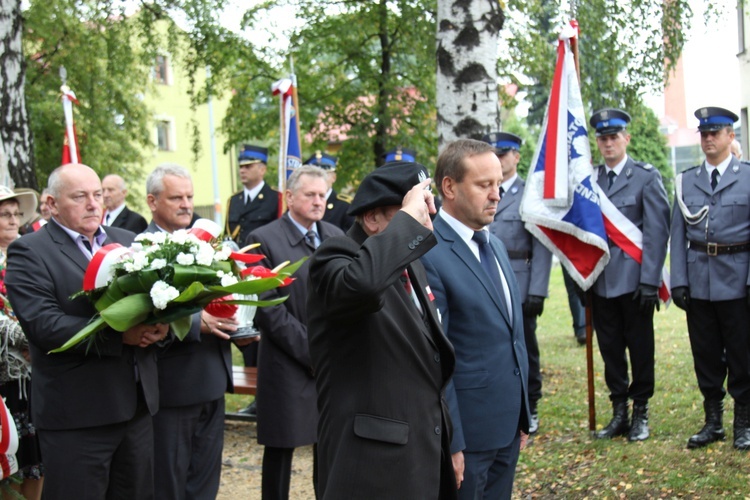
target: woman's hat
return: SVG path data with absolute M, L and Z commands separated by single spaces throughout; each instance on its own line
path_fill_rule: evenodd
M 0 185 L 0 203 L 7 200 L 15 199 L 19 205 L 19 212 L 23 212 L 23 216 L 20 218 L 19 225 L 24 225 L 34 218 L 36 214 L 37 204 L 37 196 L 31 191 L 20 187 L 19 192 L 15 192 L 11 189 L 5 186 Z

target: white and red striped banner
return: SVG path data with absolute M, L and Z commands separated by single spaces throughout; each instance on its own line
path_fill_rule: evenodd
M 66 84 L 61 87 L 63 109 L 64 113 L 66 130 L 64 139 L 61 164 L 62 165 L 70 163 L 80 163 L 80 156 L 76 130 L 74 122 L 72 104 L 78 104 L 75 94 Z

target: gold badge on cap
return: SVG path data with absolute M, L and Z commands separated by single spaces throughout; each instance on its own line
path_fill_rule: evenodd
M 703 108 L 699 110 L 701 117 L 706 118 L 708 117 L 708 108 Z
M 608 120 L 609 116 L 609 111 L 606 110 L 601 112 L 601 118 L 604 120 Z

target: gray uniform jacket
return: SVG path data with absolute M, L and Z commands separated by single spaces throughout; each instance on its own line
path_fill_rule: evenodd
M 595 282 L 592 289 L 594 293 L 602 297 L 611 298 L 634 292 L 640 283 L 658 287 L 661 283 L 661 273 L 666 257 L 669 232 L 669 202 L 658 170 L 647 164 L 635 162 L 629 156 L 619 176 L 617 176 L 611 190 L 607 189 L 608 181 L 606 165 L 598 165 L 598 184 L 618 210 L 643 232 L 643 260 L 641 266 L 617 246 L 610 241 L 610 261 Z
M 709 207 L 707 216 L 695 226 L 687 224 L 677 204 L 674 208 L 671 229 L 671 287 L 690 287 L 690 296 L 697 299 L 715 301 L 733 300 L 745 297 L 750 283 L 750 252 L 710 256 L 704 251 L 688 248 L 689 241 L 704 243 L 736 244 L 750 241 L 750 164 L 732 158 L 714 193 L 711 187 L 705 163 L 684 171 L 682 178 L 682 197 L 690 213 L 695 213 L 705 206 Z
M 552 257 L 550 252 L 542 243 L 526 230 L 525 225 L 520 216 L 519 210 L 525 187 L 525 181 L 518 176 L 515 181 L 499 202 L 494 220 L 490 226 L 490 232 L 500 239 L 505 245 L 509 255 L 512 268 L 519 285 L 522 302 L 526 302 L 528 295 L 547 297 Z

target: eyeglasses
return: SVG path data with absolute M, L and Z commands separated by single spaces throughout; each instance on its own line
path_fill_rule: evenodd
M 0 212 L 0 218 L 3 219 L 9 220 L 12 218 L 20 219 L 23 218 L 24 214 L 23 212 Z

